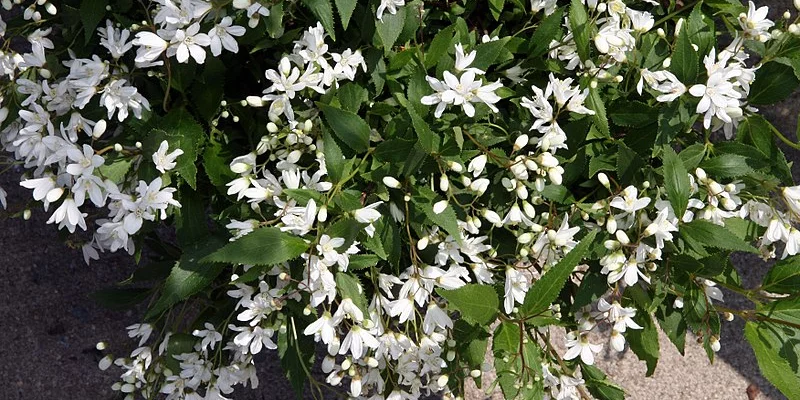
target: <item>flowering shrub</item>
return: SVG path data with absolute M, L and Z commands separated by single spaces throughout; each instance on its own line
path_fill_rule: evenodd
M 434 393 L 451 399 L 462 395 L 465 382 L 494 367 L 499 377 L 483 386 L 501 389 L 506 398 L 621 399 L 625 393 L 592 364 L 602 346 L 633 351 L 653 374 L 659 356 L 658 325 L 682 352 L 688 334 L 701 342 L 711 360 L 721 345 L 720 324 L 739 315 L 764 375 L 790 398 L 800 398 L 800 376 L 792 343 L 800 333 L 800 230 L 800 194 L 777 140 L 799 149 L 754 108 L 786 99 L 800 83 L 800 31 L 788 11 L 778 23 L 766 18 L 767 8 L 732 0 L 677 1 L 519 0 L 460 1 L 348 0 L 69 0 L 3 1 L 1 71 L 4 76 L 1 143 L 8 163 L 26 168 L 21 183 L 74 243 L 80 243 L 87 263 L 106 252 L 127 251 L 141 263 L 122 287 L 98 292 L 98 299 L 124 305 L 150 300 L 142 322 L 128 328 L 138 346 L 129 356 L 104 358 L 99 365 L 123 370 L 115 389 L 130 398 L 227 399 L 236 387 L 258 387 L 253 356 L 276 349 L 285 373 L 298 393 L 310 379 L 315 396 L 325 387 L 358 398 L 401 400 Z M 728 257 L 736 251 L 777 259 L 758 288 L 744 288 Z M 750 299 L 754 309 L 726 308 L 721 287 Z M 319 362 L 326 382 L 315 382 L 309 372 Z M 486 365 L 486 352 L 493 353 L 494 366 Z

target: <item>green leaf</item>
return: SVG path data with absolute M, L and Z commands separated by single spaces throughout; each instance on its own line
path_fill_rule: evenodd
M 267 32 L 271 38 L 275 39 L 283 36 L 284 32 L 284 26 L 283 22 L 284 12 L 283 0 L 274 4 L 269 8 L 270 14 L 266 19 Z
M 355 255 L 351 255 L 349 261 L 348 270 L 354 271 L 355 270 L 359 270 L 369 268 L 374 266 L 380 261 L 379 257 L 373 254 L 357 254 Z
M 776 103 L 786 98 L 794 92 L 800 82 L 795 75 L 792 67 L 778 62 L 773 61 L 763 65 L 758 69 L 749 94 L 747 98 L 749 103 L 757 105 L 766 105 Z
M 680 354 L 684 355 L 687 326 L 681 312 L 673 308 L 674 297 L 670 301 L 662 303 L 658 308 L 656 312 L 656 316 L 660 326 L 670 340 L 676 347 Z
M 694 170 L 704 158 L 706 153 L 706 145 L 699 143 L 695 143 L 683 149 L 678 155 L 687 170 Z
M 709 175 L 715 178 L 736 178 L 747 174 L 753 172 L 753 170 L 747 163 L 747 158 L 741 155 L 735 154 L 723 154 L 716 157 L 708 158 L 700 163 L 700 167 L 704 169 Z
M 515 354 L 519 351 L 520 339 L 520 328 L 518 324 L 508 321 L 504 321 L 497 326 L 498 327 L 494 330 L 493 339 L 493 351 L 496 355 L 498 353 Z
M 629 344 L 631 349 L 637 356 L 641 360 L 645 361 L 647 366 L 647 371 L 646 376 L 652 376 L 655 370 L 660 354 L 660 349 L 658 335 L 658 330 L 653 322 L 652 318 L 649 314 L 645 314 L 640 311 L 643 317 L 638 319 L 643 329 L 630 329 L 626 331 L 625 336 Z
M 224 266 L 218 263 L 208 264 L 200 260 L 218 249 L 225 243 L 224 239 L 210 235 L 205 241 L 197 243 L 185 249 L 183 254 L 175 265 L 164 283 L 163 289 L 160 297 L 145 315 L 145 319 L 149 320 L 156 317 L 173 305 L 188 298 L 193 295 L 206 289 L 221 272 Z
M 586 99 L 586 107 L 594 111 L 595 113 L 592 118 L 599 131 L 606 136 L 610 136 L 610 131 L 605 107 L 601 96 L 597 88 L 590 88 L 589 95 Z
M 788 186 L 793 186 L 793 179 L 791 170 L 783 153 L 778 147 L 775 141 L 774 133 L 778 130 L 762 116 L 757 114 L 749 116 L 741 122 L 737 130 L 737 141 L 750 145 L 756 148 L 765 159 L 771 161 L 772 165 L 771 170 L 773 174 L 780 179 L 782 183 Z
M 635 128 L 643 127 L 657 122 L 658 111 L 657 109 L 639 101 L 618 101 L 613 104 L 609 116 L 613 123 L 619 126 Z M 636 134 L 636 132 L 631 132 L 631 134 Z
M 105 16 L 107 11 L 108 0 L 81 0 L 80 7 L 80 11 L 81 21 L 83 25 L 84 32 L 85 44 L 88 44 L 97 33 L 96 29 Z
M 338 12 L 343 29 L 346 31 L 347 29 L 354 10 L 356 6 L 357 0 L 335 0 L 335 4 Z
M 499 20 L 499 18 L 502 12 L 503 8 L 505 4 L 505 0 L 489 0 L 489 6 L 491 14 L 495 21 Z
M 232 180 L 236 178 L 236 174 L 231 171 L 229 165 L 233 157 L 228 147 L 213 141 L 207 144 L 204 150 L 203 156 L 203 167 L 210 181 L 214 186 L 223 187 Z
M 269 266 L 291 260 L 299 256 L 308 249 L 308 244 L 301 238 L 282 232 L 278 228 L 270 227 L 257 229 L 203 258 L 202 263 L 212 263 L 245 264 L 265 266 Z
M 548 52 L 550 43 L 560 35 L 561 31 L 561 24 L 563 20 L 563 8 L 557 8 L 555 12 L 541 21 L 538 27 L 534 32 L 529 41 L 530 45 L 529 53 L 528 57 L 534 58 L 539 57 Z
M 586 386 L 592 395 L 601 400 L 625 400 L 625 393 L 619 386 L 609 381 L 604 373 L 598 368 L 591 365 L 582 365 L 581 369 L 586 382 Z
M 283 371 L 290 383 L 298 400 L 303 398 L 303 389 L 315 360 L 315 345 L 312 336 L 307 336 L 303 334 L 298 316 L 290 316 L 285 331 L 279 330 L 277 343 L 278 349 L 278 353 L 281 363 L 281 367 Z
M 356 113 L 358 112 L 362 104 L 368 101 L 368 90 L 355 83 L 347 83 L 337 88 L 337 96 L 344 110 Z
M 128 158 L 121 158 L 110 162 L 108 162 L 98 168 L 97 170 L 104 178 L 108 179 L 117 184 L 121 183 L 130 169 L 133 160 Z
M 388 55 L 391 51 L 393 46 L 399 37 L 404 28 L 406 16 L 406 12 L 397 12 L 396 14 L 384 13 L 382 17 L 382 21 L 376 21 L 376 32 L 382 43 L 385 55 Z
M 325 163 L 329 177 L 332 183 L 337 183 L 342 179 L 345 163 L 345 159 L 341 149 L 334 139 L 330 134 L 328 130 L 323 128 L 322 130 L 323 138 L 323 153 L 325 157 Z
M 418 138 L 418 142 L 421 148 L 428 153 L 431 154 L 439 151 L 441 139 L 430 127 L 427 123 L 415 110 L 410 104 L 406 104 L 406 109 L 411 119 L 413 126 Z
M 641 170 L 645 163 L 637 153 L 624 144 L 624 142 L 618 142 L 617 148 L 618 148 L 616 163 L 616 170 L 618 178 L 621 184 L 627 184 L 632 182 L 635 174 Z
M 692 45 L 685 23 L 683 29 L 678 33 L 670 67 L 670 71 L 682 82 L 687 85 L 695 82 L 697 78 L 699 61 L 698 55 Z
M 176 216 L 175 220 L 176 232 L 179 244 L 184 248 L 189 245 L 204 239 L 209 233 L 206 218 L 207 214 L 206 205 L 206 198 L 204 198 L 198 193 L 191 190 L 184 185 L 180 190 L 180 202 L 182 207 L 176 211 Z
M 334 41 L 336 40 L 333 12 L 330 0 L 302 0 L 302 2 L 314 15 Z
M 415 195 L 412 199 L 414 203 L 425 215 L 428 220 L 444 229 L 448 233 L 459 241 L 461 237 L 460 231 L 458 227 L 456 214 L 452 206 L 448 204 L 442 213 L 437 214 L 433 212 L 433 205 L 441 199 L 432 190 L 420 186 L 419 190 L 424 197 Z
M 450 48 L 455 30 L 455 26 L 452 25 L 439 31 L 433 39 L 424 55 L 425 64 L 425 68 L 428 69 L 434 66 L 439 62 L 441 58 L 445 56 Z
M 663 153 L 663 166 L 664 182 L 668 198 L 672 206 L 676 216 L 683 216 L 688 204 L 690 184 L 688 173 L 683 163 L 671 147 L 665 145 Z
M 569 23 L 576 45 L 579 56 L 582 61 L 586 61 L 590 59 L 589 53 L 590 53 L 589 45 L 590 35 L 590 31 L 594 24 L 589 24 L 587 12 L 583 3 L 581 0 L 571 0 L 569 11 Z
M 519 314 L 523 316 L 531 316 L 546 310 L 557 297 L 563 287 L 575 268 L 587 254 L 588 250 L 594 241 L 597 234 L 595 229 L 588 234 L 568 253 L 554 266 L 544 273 L 542 277 L 533 284 L 527 293 L 524 302 L 519 308 Z
M 508 42 L 508 38 L 504 38 L 502 39 L 479 44 L 475 48 L 476 54 L 475 59 L 471 65 L 471 67 L 477 68 L 486 71 L 490 66 L 494 65 L 498 57 L 505 46 Z
M 747 321 L 744 330 L 745 337 L 752 347 L 762 374 L 785 395 L 791 399 L 800 399 L 800 375 L 798 371 L 796 343 L 800 331 L 775 324 L 766 322 Z M 792 336 L 787 335 L 787 331 L 791 332 Z
M 488 325 L 495 320 L 499 304 L 498 296 L 493 287 L 485 285 L 473 284 L 466 284 L 460 288 L 453 290 L 438 289 L 436 290 L 439 295 L 448 301 L 449 306 L 459 311 L 462 317 L 469 322 L 481 325 Z
M 760 254 L 758 250 L 735 235 L 724 227 L 715 224 L 706 220 L 697 219 L 687 224 L 682 224 L 679 228 L 679 232 L 685 240 L 701 247 L 707 247 L 725 250 L 747 252 L 755 254 Z
M 215 57 L 208 57 L 205 62 L 199 79 L 195 80 L 191 90 L 193 102 L 200 117 L 206 121 L 210 121 L 217 115 L 224 92 L 225 77 L 226 67 L 220 59 Z
M 800 286 L 800 256 L 793 256 L 776 263 L 770 270 L 764 278 L 761 287 L 762 290 L 773 293 L 780 293 L 791 294 L 796 292 Z
M 317 105 L 322 111 L 326 121 L 329 124 L 335 135 L 353 150 L 359 153 L 364 152 L 369 148 L 369 141 L 370 129 L 368 125 L 363 119 L 353 112 L 347 111 L 322 103 L 317 102 Z
M 668 105 L 660 107 L 658 118 L 658 128 L 656 136 L 656 145 L 671 145 L 675 137 L 679 134 L 684 132 L 697 117 L 694 112 L 690 113 L 688 106 L 682 101 L 674 101 Z

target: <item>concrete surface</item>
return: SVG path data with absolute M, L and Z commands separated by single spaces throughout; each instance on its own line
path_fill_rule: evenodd
M 93 400 L 114 399 L 110 386 L 115 380 L 115 370 L 101 371 L 96 367 L 101 355 L 94 348 L 96 341 L 108 341 L 112 351 L 120 355 L 129 351 L 131 343 L 125 335 L 124 327 L 137 321 L 140 311 L 116 312 L 99 307 L 86 295 L 93 290 L 108 287 L 125 278 L 134 270 L 134 262 L 125 255 L 106 256 L 89 266 L 84 265 L 80 251 L 63 245 L 54 226 L 44 225 L 48 215 L 36 208 L 32 220 L 9 219 L 0 211 L 0 322 L 0 400 L 45 400 L 66 398 Z M 740 399 L 785 399 L 760 375 L 753 353 L 742 336 L 743 322 L 738 320 L 723 324 L 722 348 L 715 363 L 710 365 L 701 347 L 687 338 L 686 354 L 683 358 L 665 336 L 661 337 L 662 356 L 654 377 L 644 378 L 645 366 L 630 352 L 604 355 L 599 363 L 609 376 L 626 390 L 630 399 L 644 400 L 685 399 L 733 400 Z M 261 386 L 257 391 L 241 390 L 234 398 L 239 400 L 293 399 L 290 387 L 282 375 L 276 353 L 270 353 L 259 360 Z M 800 92 L 781 103 L 764 109 L 764 115 L 786 135 L 795 140 L 797 115 L 800 108 Z M 14 173 L 0 175 L 0 186 L 9 191 L 9 210 L 20 210 L 30 198 L 30 192 L 19 187 Z M 736 264 L 748 288 L 757 285 L 767 269 L 757 258 L 737 257 Z M 770 5 L 772 18 L 777 18 L 786 9 L 794 10 L 790 1 L 768 1 L 758 3 Z M 747 301 L 731 293 L 725 293 L 726 305 L 735 308 L 748 308 Z M 800 152 L 784 148 L 790 160 L 800 161 Z M 475 388 L 467 398 L 478 399 L 488 397 Z M 800 163 L 793 167 L 794 176 L 800 176 Z

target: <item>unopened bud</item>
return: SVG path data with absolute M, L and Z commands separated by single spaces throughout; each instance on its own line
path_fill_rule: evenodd
M 476 379 L 480 377 L 482 373 L 481 370 L 477 369 L 475 369 L 469 372 L 471 377 Z
M 439 189 L 443 192 L 447 192 L 449 188 L 449 181 L 448 177 L 444 174 L 443 173 L 440 177 L 439 184 Z
M 523 134 L 523 135 L 518 136 L 514 143 L 513 147 L 513 151 L 517 151 L 523 148 L 528 144 L 529 140 L 529 139 L 528 135 Z
M 384 184 L 385 185 L 390 188 L 394 188 L 395 189 L 400 188 L 401 184 L 398 180 L 391 176 L 385 176 L 382 180 Z
M 605 188 L 610 189 L 610 182 L 608 177 L 605 173 L 601 172 L 597 175 L 598 180 Z
M 318 215 L 318 217 L 317 217 L 320 222 L 324 222 L 327 220 L 328 214 L 327 206 L 326 205 L 322 205 L 320 208 Z
M 445 211 L 446 207 L 447 208 L 448 204 L 447 200 L 440 200 L 433 205 L 433 210 L 434 214 L 440 214 Z
M 426 249 L 429 243 L 429 238 L 428 236 L 424 236 L 417 241 L 417 247 L 420 251 Z
M 23 212 L 23 219 L 27 221 L 28 220 L 31 218 L 32 214 L 31 210 L 29 209 L 25 209 Z
M 617 230 L 617 224 L 615 219 L 612 215 L 608 220 L 606 224 L 606 228 L 609 233 L 614 234 Z
M 96 139 L 101 137 L 105 132 L 107 128 L 107 124 L 106 120 L 102 119 L 98 121 L 97 121 L 94 126 L 92 132 L 92 136 Z
M 446 387 L 447 384 L 449 380 L 449 377 L 446 375 L 442 375 L 437 379 L 437 383 L 439 387 Z
M 526 244 L 531 242 L 533 238 L 532 234 L 528 232 L 521 234 L 517 239 L 517 242 L 521 244 Z
M 463 166 L 459 163 L 451 161 L 448 161 L 447 164 L 449 168 L 453 171 L 457 173 L 461 173 L 463 170 Z
M 259 96 L 247 96 L 245 100 L 245 104 L 248 105 L 252 107 L 263 107 L 264 103 L 263 99 Z
M 631 242 L 625 231 L 621 230 L 617 230 L 615 233 L 615 236 L 617 240 L 618 241 L 623 245 L 627 245 Z M 613 220 L 613 218 L 612 217 L 609 221 Z

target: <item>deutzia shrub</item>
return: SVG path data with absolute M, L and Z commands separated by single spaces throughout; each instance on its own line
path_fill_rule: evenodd
M 593 364 L 600 349 L 632 350 L 653 374 L 659 355 L 658 326 L 681 352 L 687 339 L 700 341 L 712 361 L 721 346 L 720 324 L 739 316 L 765 376 L 790 398 L 800 398 L 800 376 L 792 344 L 800 333 L 800 192 L 778 143 L 800 148 L 759 114 L 757 108 L 786 98 L 800 85 L 800 28 L 788 10 L 780 21 L 767 20 L 767 8 L 737 1 L 505 0 L 474 1 L 329 0 L 66 0 L 62 2 L 3 0 L 0 108 L 2 163 L 25 168 L 20 183 L 72 244 L 80 246 L 88 263 L 116 250 L 130 253 L 140 265 L 122 285 L 96 296 L 123 306 L 149 300 L 142 322 L 128 327 L 135 351 L 119 344 L 100 363 L 101 368 L 117 367 L 121 374 L 113 388 L 127 398 L 228 399 L 235 390 L 260 387 L 254 363 L 258 354 L 277 355 L 294 389 L 322 397 L 324 389 L 355 398 L 401 400 L 434 394 L 453 399 L 463 395 L 465 382 L 495 368 L 498 379 L 481 383 L 488 392 L 499 388 L 507 399 L 621 399 L 625 393 Z M 759 288 L 745 288 L 730 261 L 731 252 L 751 253 L 773 262 L 751 267 L 769 269 Z M 11 215 L 30 216 L 29 209 L 0 189 L 0 203 Z M 752 309 L 728 309 L 723 293 L 744 296 L 753 303 Z M 316 365 L 324 372 L 324 382 L 310 375 Z

